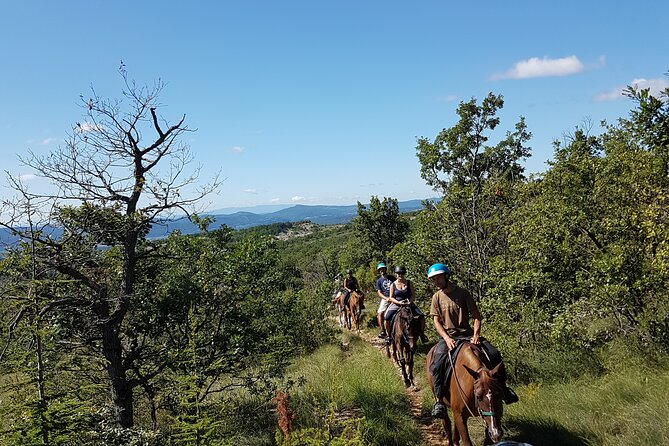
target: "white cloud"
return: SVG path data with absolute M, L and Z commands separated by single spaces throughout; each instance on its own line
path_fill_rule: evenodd
M 448 95 L 446 96 L 441 96 L 436 99 L 440 102 L 452 102 L 458 99 L 456 95 Z
M 243 192 L 251 194 L 258 194 L 258 192 L 257 190 L 253 188 L 248 188 L 250 189 L 244 189 Z
M 564 58 L 552 59 L 545 57 L 541 59 L 537 57 L 533 57 L 529 59 L 517 62 L 512 68 L 503 73 L 498 73 L 491 76 L 491 80 L 508 79 L 523 79 L 541 77 L 548 77 L 565 76 L 579 73 L 586 69 L 584 65 L 576 56 L 572 55 Z
M 628 85 L 635 87 L 638 89 L 649 89 L 651 96 L 659 97 L 661 92 L 668 88 L 669 88 L 669 81 L 663 78 L 649 79 L 649 80 L 641 78 L 632 80 Z M 623 93 L 627 86 L 619 86 L 607 92 L 605 92 L 595 96 L 595 101 L 611 101 L 625 98 Z
M 19 180 L 22 181 L 29 181 L 33 180 L 37 178 L 36 175 L 32 174 L 23 174 L 19 176 Z
M 244 151 L 245 149 L 244 147 L 238 146 L 233 146 L 234 147 L 230 148 L 230 151 L 237 153 L 240 153 Z
M 280 198 L 275 198 L 268 200 L 272 203 L 278 203 L 280 200 Z
M 76 126 L 75 131 L 82 133 L 97 131 L 101 131 L 101 127 L 97 125 L 92 123 L 85 122 L 83 123 L 76 123 Z
M 48 145 L 54 141 L 57 141 L 57 138 L 53 138 L 49 137 L 51 138 L 47 138 L 43 140 L 42 140 L 41 144 L 44 145 Z
M 299 196 L 294 196 L 290 199 L 294 202 L 305 201 L 306 199 L 305 197 Z

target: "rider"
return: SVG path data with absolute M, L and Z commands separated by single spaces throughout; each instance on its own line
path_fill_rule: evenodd
M 395 280 L 395 276 L 388 276 L 386 264 L 383 261 L 377 264 L 377 271 L 380 275 L 379 279 L 376 282 L 377 295 L 381 298 L 377 313 L 377 321 L 381 331 L 378 337 L 382 339 L 386 337 L 386 332 L 384 322 L 384 314 L 390 303 L 388 299 L 391 285 Z
M 385 343 L 390 344 L 390 325 L 393 318 L 401 306 L 410 306 L 413 314 L 418 318 L 420 326 L 420 338 L 423 343 L 427 343 L 428 339 L 424 333 L 425 329 L 425 316 L 421 310 L 414 304 L 415 292 L 413 285 L 409 280 L 405 278 L 406 270 L 405 266 L 396 266 L 395 271 L 397 278 L 390 286 L 388 300 L 390 303 L 384 314 L 385 327 L 387 335 Z
M 439 290 L 433 295 L 430 311 L 437 332 L 441 338 L 434 351 L 433 364 L 442 364 L 446 361 L 449 351 L 455 348 L 457 339 L 467 339 L 473 344 L 480 345 L 482 341 L 489 356 L 501 358 L 498 351 L 488 342 L 480 336 L 481 326 L 481 316 L 477 306 L 470 292 L 449 281 L 451 273 L 447 266 L 441 263 L 436 263 L 428 268 L 428 277 Z M 433 375 L 433 384 L 437 400 L 432 411 L 432 417 L 442 417 L 446 407 L 440 402 L 444 391 L 447 386 L 444 382 L 443 369 L 439 368 Z M 505 385 L 504 400 L 508 405 L 519 400 L 514 392 Z M 502 369 L 501 380 L 504 384 L 506 378 L 506 373 Z M 473 320 L 473 330 L 469 323 L 470 315 Z
M 352 271 L 349 269 L 346 270 L 346 275 L 343 281 L 343 285 L 345 296 L 344 294 L 343 302 L 344 306 L 348 306 L 349 299 L 352 292 L 359 290 L 358 280 L 352 275 Z

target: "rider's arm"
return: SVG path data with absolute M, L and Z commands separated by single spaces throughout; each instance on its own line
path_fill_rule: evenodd
M 439 316 L 435 315 L 433 318 L 434 325 L 436 330 L 439 335 L 445 342 L 449 350 L 453 349 L 455 346 L 455 340 L 449 336 L 443 326 Z
M 377 293 L 380 298 L 384 300 L 388 300 L 388 297 L 385 296 L 382 292 L 382 291 L 377 289 Z
M 474 332 L 471 341 L 474 344 L 479 344 L 480 342 L 479 337 L 480 339 L 481 325 L 481 316 L 477 306 L 474 300 L 472 298 L 472 304 L 470 312 L 473 319 L 473 330 Z
M 394 295 L 395 287 L 393 282 L 390 287 L 388 301 L 395 304 L 400 305 L 400 302 L 398 301 L 394 298 Z

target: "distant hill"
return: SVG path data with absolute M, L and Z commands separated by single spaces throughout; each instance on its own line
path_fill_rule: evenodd
M 328 205 L 296 205 L 276 211 L 265 213 L 256 213 L 245 211 L 230 213 L 222 213 L 204 214 L 213 218 L 214 222 L 209 229 L 216 229 L 224 225 L 234 229 L 243 229 L 276 223 L 308 221 L 322 225 L 349 223 L 357 214 L 357 205 L 332 206 Z M 198 228 L 186 218 L 167 220 L 160 224 L 155 224 L 150 231 L 149 238 L 160 238 L 165 237 L 171 232 L 177 230 L 184 234 L 191 234 L 199 232 Z M 409 212 L 423 209 L 422 200 L 410 200 L 397 203 L 401 212 Z M 0 233 L 0 251 L 3 245 L 16 243 L 16 239 L 7 229 L 1 228 Z
M 234 229 L 244 229 L 257 226 L 286 222 L 310 221 L 317 224 L 323 225 L 349 223 L 357 214 L 357 205 L 345 205 L 341 206 L 329 205 L 294 205 L 294 206 L 268 213 L 237 212 L 230 214 L 206 214 L 216 220 L 209 229 L 216 229 L 224 225 Z M 149 234 L 149 238 L 159 238 L 164 237 L 174 230 L 178 230 L 185 234 L 198 233 L 198 228 L 185 218 L 175 220 L 170 220 L 160 225 L 154 225 Z M 410 200 L 397 203 L 401 212 L 409 212 L 423 209 L 422 200 Z

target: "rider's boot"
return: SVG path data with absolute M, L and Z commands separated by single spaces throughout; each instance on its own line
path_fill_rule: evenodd
M 443 418 L 446 413 L 446 407 L 443 403 L 439 402 L 436 402 L 433 407 L 432 411 L 431 412 L 431 416 L 434 418 Z
M 520 400 L 519 399 L 517 395 L 510 387 L 506 386 L 505 386 L 504 390 L 503 401 L 507 404 L 511 404 L 516 402 Z

